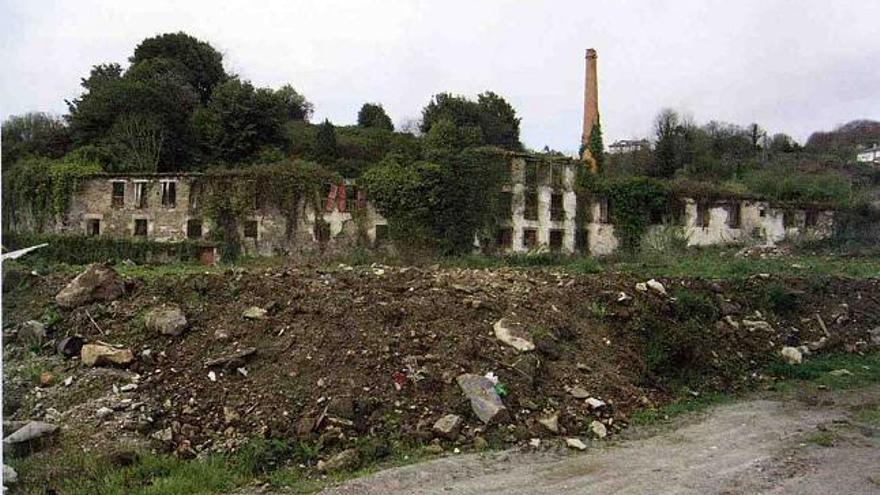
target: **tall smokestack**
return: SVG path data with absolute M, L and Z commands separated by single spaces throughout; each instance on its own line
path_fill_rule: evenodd
M 597 68 L 597 51 L 591 48 L 586 50 L 585 89 L 585 93 L 583 117 L 583 125 L 582 144 L 586 148 L 593 127 L 598 121 L 598 91 Z

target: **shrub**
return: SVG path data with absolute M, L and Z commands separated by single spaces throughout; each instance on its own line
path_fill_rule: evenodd
M 704 324 L 712 323 L 717 320 L 719 315 L 717 307 L 710 297 L 703 294 L 687 290 L 679 290 L 674 293 L 676 300 L 676 311 L 679 318 L 684 321 L 691 320 L 695 320 Z
M 799 305 L 797 294 L 786 285 L 779 282 L 774 282 L 764 288 L 763 295 L 765 307 L 778 314 L 785 314 L 790 313 L 796 309 Z
M 13 250 L 44 243 L 49 245 L 26 255 L 28 260 L 38 263 L 52 263 L 83 264 L 108 261 L 115 264 L 129 259 L 139 264 L 173 262 L 193 262 L 198 261 L 202 250 L 211 244 L 187 240 L 176 242 L 159 242 L 128 238 L 92 237 L 77 235 L 42 235 L 7 233 L 3 235 L 3 246 Z

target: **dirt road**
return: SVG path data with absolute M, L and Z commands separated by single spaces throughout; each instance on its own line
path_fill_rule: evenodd
M 633 431 L 628 438 L 611 445 L 594 445 L 585 453 L 549 452 L 508 452 L 451 456 L 429 462 L 384 471 L 325 490 L 325 494 L 596 494 L 690 493 L 741 494 L 761 493 L 784 494 L 880 494 L 880 426 L 877 421 L 880 398 L 880 385 L 868 389 L 846 392 L 821 391 L 796 397 L 774 397 L 750 400 L 716 407 L 704 414 L 681 419 L 675 426 L 657 432 Z

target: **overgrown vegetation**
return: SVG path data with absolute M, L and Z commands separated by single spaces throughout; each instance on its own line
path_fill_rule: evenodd
M 35 234 L 6 233 L 3 237 L 3 246 L 11 250 L 47 243 L 49 245 L 26 255 L 29 263 L 48 265 L 58 263 L 77 265 L 99 262 L 121 263 L 127 260 L 140 264 L 179 262 L 198 262 L 201 251 L 209 244 L 204 242 L 187 240 L 172 243 L 151 241 L 131 238 L 93 237 L 77 235 Z

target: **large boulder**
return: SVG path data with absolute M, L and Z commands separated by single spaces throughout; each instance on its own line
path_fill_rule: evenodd
M 148 330 L 165 335 L 174 336 L 180 335 L 186 328 L 188 324 L 186 317 L 182 309 L 178 306 L 173 304 L 169 305 L 163 305 L 155 307 L 148 311 L 145 316 L 145 325 Z
M 506 408 L 495 390 L 494 382 L 486 377 L 474 374 L 461 374 L 456 379 L 457 383 L 465 395 L 471 402 L 472 409 L 479 419 L 487 424 L 491 423 L 494 419 L 500 419 L 506 412 Z
M 109 346 L 98 344 L 85 344 L 81 350 L 81 362 L 87 366 L 113 365 L 124 366 L 130 364 L 134 359 L 132 351 L 128 349 L 117 349 Z
M 121 296 L 125 290 L 125 284 L 113 268 L 106 264 L 92 264 L 83 272 L 76 277 L 63 289 L 56 295 L 55 300 L 58 305 L 65 308 L 72 308 L 95 301 L 111 301 Z
M 34 450 L 44 439 L 53 435 L 59 428 L 57 425 L 40 421 L 30 421 L 3 439 L 3 447 L 6 452 L 12 451 L 23 452 Z
M 495 335 L 499 340 L 521 352 L 530 351 L 534 349 L 535 345 L 532 341 L 531 337 L 524 325 L 510 317 L 500 319 L 493 325 Z

